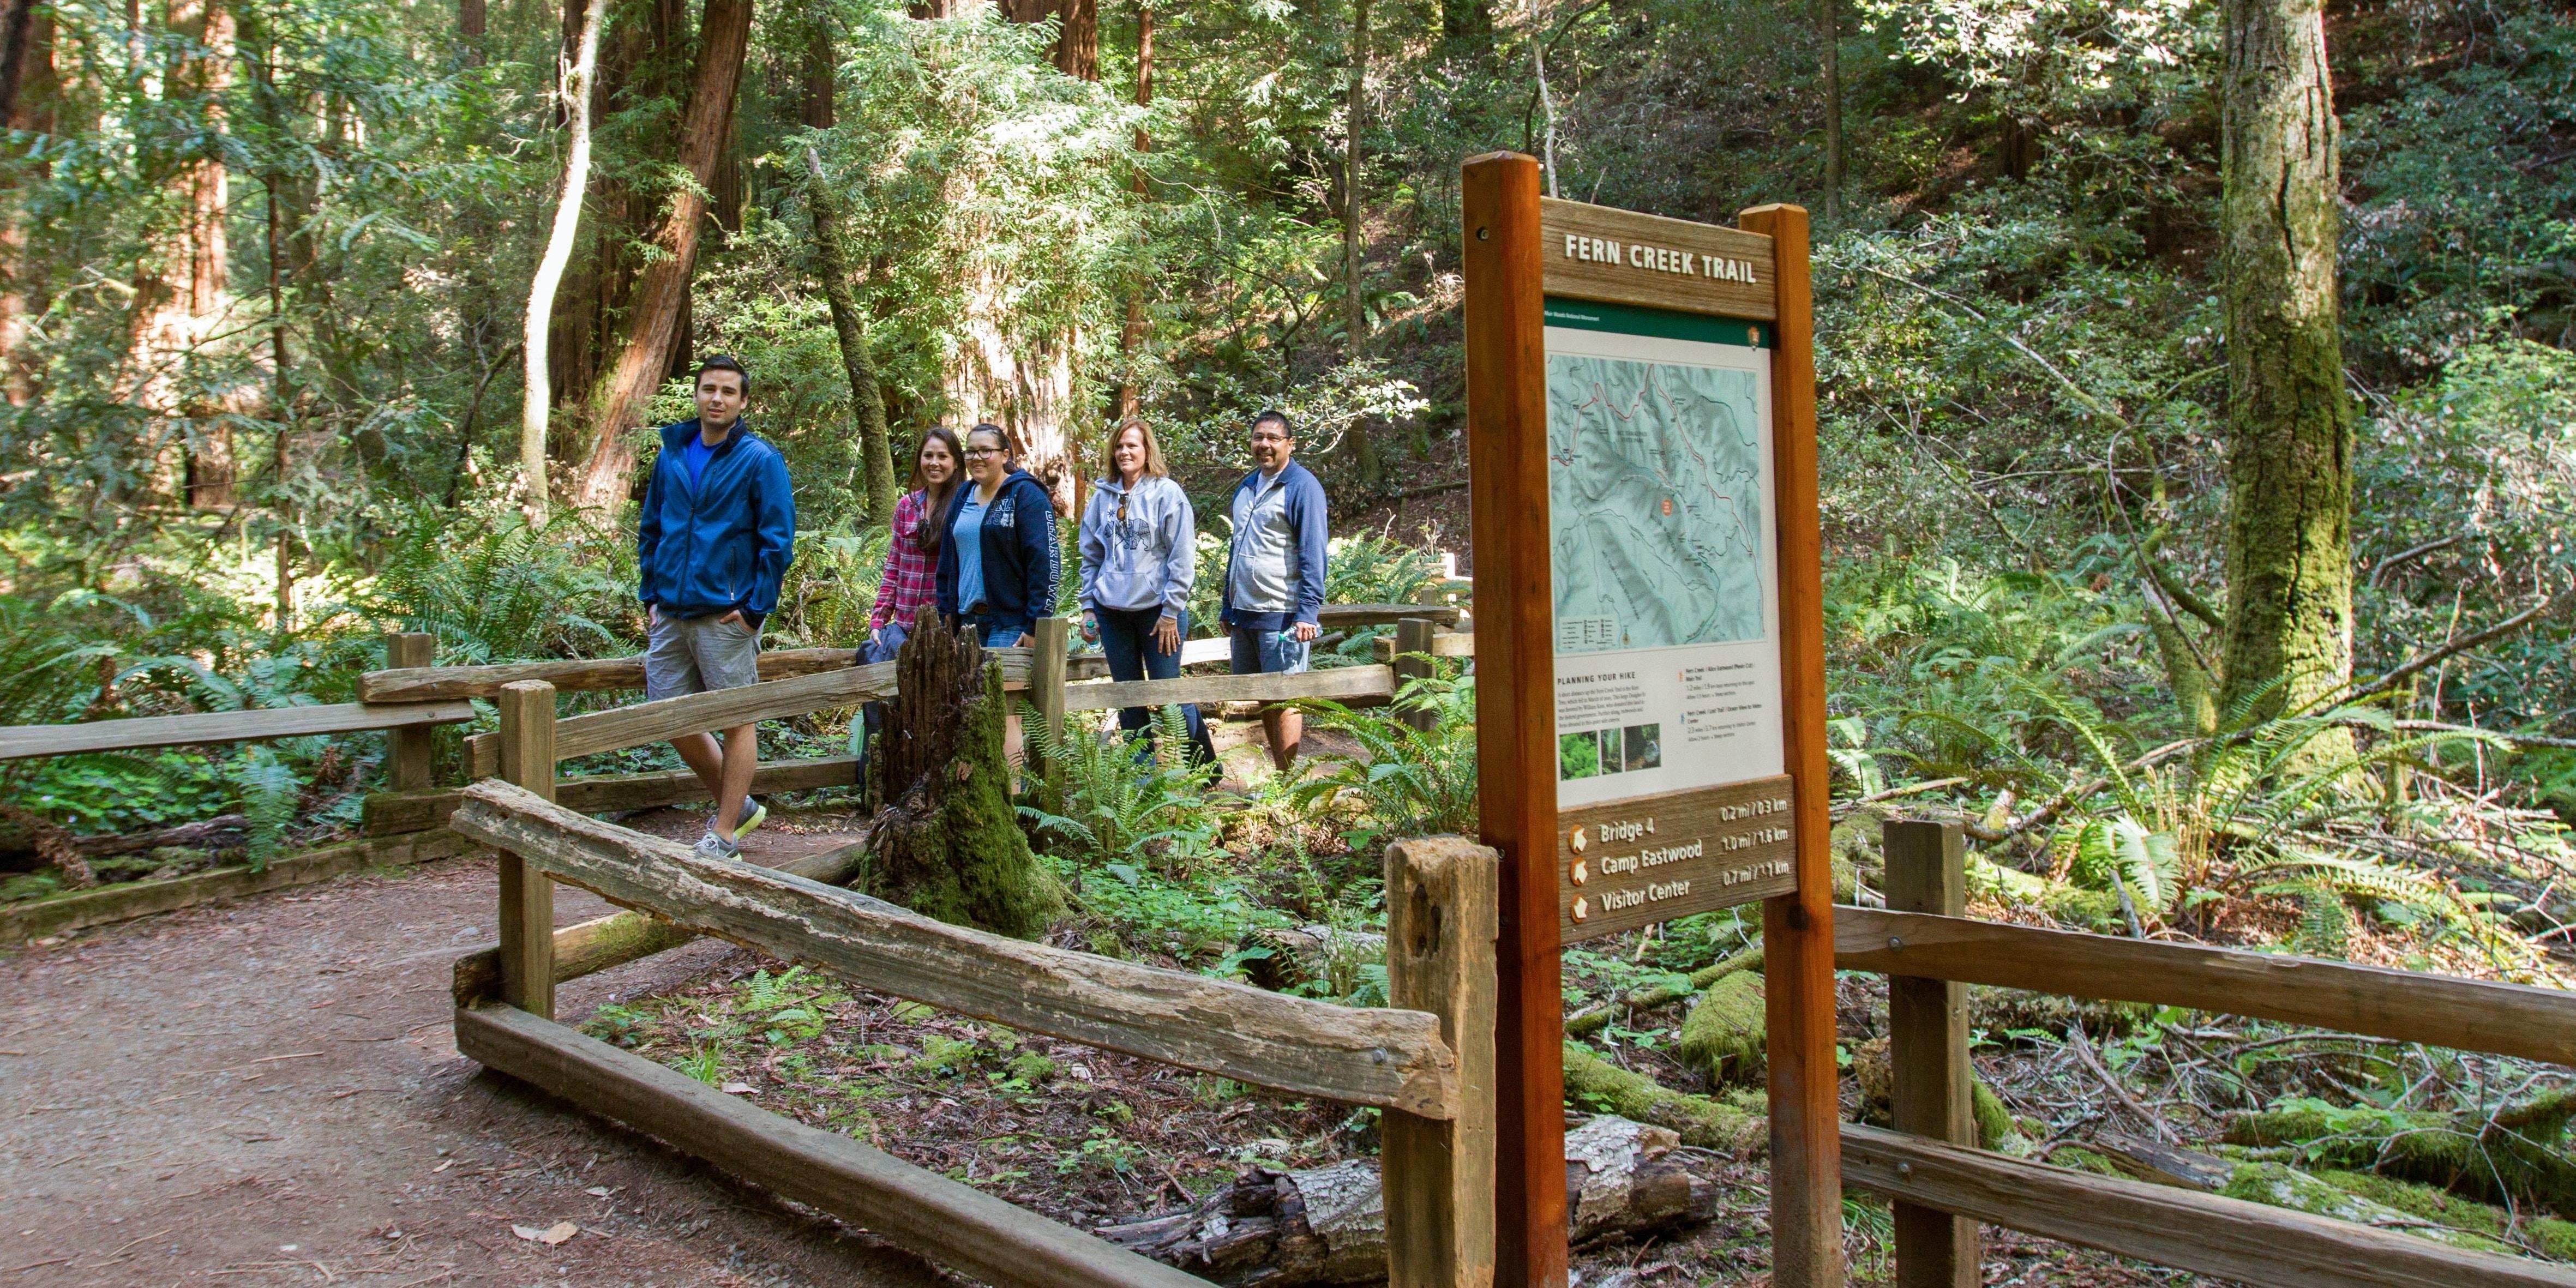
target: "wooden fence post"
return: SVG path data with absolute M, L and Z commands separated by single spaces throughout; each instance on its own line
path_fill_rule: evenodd
M 391 730 L 387 768 L 388 789 L 395 791 L 425 790 L 432 785 L 433 733 L 427 726 Z M 414 668 L 431 666 L 434 661 L 434 636 L 426 633 L 394 633 L 386 636 L 388 668 Z
M 1458 1061 L 1460 1094 L 1458 1117 L 1442 1122 L 1391 1110 L 1382 1115 L 1382 1179 L 1391 1288 L 1492 1288 L 1495 1270 L 1495 1048 L 1499 857 L 1495 851 L 1457 837 L 1395 842 L 1385 852 L 1389 1006 L 1435 1014 Z
M 1052 746 L 1064 735 L 1070 622 L 1061 616 L 1036 619 L 1032 632 L 1033 646 L 1028 693 L 1045 733 L 1046 745 Z
M 1435 623 L 1428 618 L 1404 618 L 1396 625 L 1394 669 L 1399 698 L 1406 681 L 1430 677 L 1435 669 L 1431 656 L 1434 643 Z M 1416 730 L 1428 730 L 1436 724 L 1436 712 L 1425 709 L 1404 712 L 1402 719 Z
M 503 999 L 511 1005 L 544 1018 L 554 1018 L 553 882 L 542 873 L 532 872 L 516 854 L 499 852 L 499 932 Z M 556 797 L 556 688 L 544 681 L 520 681 L 503 685 L 498 698 L 502 778 L 552 801 Z
M 1893 1126 L 1899 1131 L 1969 1148 L 1979 1143 L 1971 1100 L 1973 1076 L 1968 1053 L 1969 1030 L 1964 984 L 1892 974 L 1889 978 Z M 1958 824 L 1894 820 L 1882 825 L 1886 902 L 1891 911 L 1965 916 L 1964 840 Z M 1893 1204 L 1897 1288 L 1975 1288 L 1981 1281 L 1980 1234 L 1976 1220 L 1901 1201 Z

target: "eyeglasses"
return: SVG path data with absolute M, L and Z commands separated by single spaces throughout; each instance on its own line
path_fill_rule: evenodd
M 1002 449 L 994 448 L 970 448 L 965 449 L 964 455 L 969 458 L 976 458 L 989 457 L 1003 454 Z

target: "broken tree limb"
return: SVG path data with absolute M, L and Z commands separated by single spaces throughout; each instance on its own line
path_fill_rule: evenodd
M 1283 1173 L 1257 1168 L 1185 1209 L 1095 1230 L 1107 1241 L 1224 1285 L 1277 1288 L 1381 1282 L 1385 1276 L 1385 1225 L 1378 1165 L 1373 1159 L 1354 1159 L 1322 1168 Z M 1602 1114 L 1566 1136 L 1569 1242 L 1575 1245 L 1706 1221 L 1715 1213 L 1716 1189 L 1666 1157 L 1680 1139 L 1669 1129 Z
M 1744 971 L 1761 972 L 1764 960 L 1761 942 L 1757 939 L 1747 947 L 1690 975 L 1687 988 L 1659 985 L 1637 989 L 1611 1002 L 1601 1004 L 1569 1017 L 1565 1023 L 1565 1031 L 1569 1037 L 1587 1037 L 1600 1031 L 1621 1009 L 1638 1010 L 1652 1009 L 1684 1000 L 1730 975 Z
M 1571 1042 L 1564 1045 L 1563 1078 L 1568 1102 L 1672 1129 L 1683 1144 L 1745 1156 L 1767 1145 L 1768 1123 L 1764 1117 L 1706 1097 L 1673 1091 L 1640 1074 L 1625 1070 L 1585 1047 Z

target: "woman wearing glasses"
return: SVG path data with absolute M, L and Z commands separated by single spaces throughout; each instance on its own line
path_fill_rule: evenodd
M 968 484 L 956 489 L 939 521 L 940 547 L 936 569 L 939 611 L 990 648 L 1031 644 L 1034 620 L 1052 615 L 1060 576 L 1053 503 L 1044 487 L 1012 461 L 1007 436 L 997 425 L 977 424 L 964 438 L 964 455 Z
M 1079 526 L 1080 601 L 1087 618 L 1084 635 L 1101 641 L 1113 680 L 1173 679 L 1179 675 L 1181 642 L 1188 632 L 1187 600 L 1195 577 L 1194 513 L 1184 490 L 1170 479 L 1160 445 L 1144 420 L 1132 418 L 1118 426 L 1108 451 L 1106 475 L 1096 484 Z M 1194 764 L 1211 763 L 1215 755 L 1200 712 L 1194 704 L 1182 706 Z M 1151 734 L 1152 719 L 1145 707 L 1122 708 L 1118 722 L 1129 735 Z

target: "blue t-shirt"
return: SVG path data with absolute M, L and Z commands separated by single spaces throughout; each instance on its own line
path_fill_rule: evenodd
M 691 436 L 681 447 L 681 461 L 693 490 L 699 485 L 704 466 L 711 457 L 713 449 L 700 434 Z
M 957 600 L 961 613 L 973 613 L 985 598 L 981 564 L 982 556 L 981 527 L 986 504 L 974 497 L 974 487 L 970 482 L 967 494 L 950 536 L 958 556 L 958 585 Z

